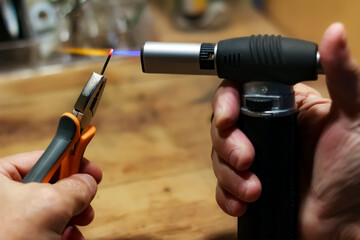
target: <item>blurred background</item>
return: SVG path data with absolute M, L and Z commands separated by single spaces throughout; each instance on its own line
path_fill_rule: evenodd
M 351 51 L 356 60 L 360 59 L 360 38 L 359 17 L 360 0 L 338 1 L 332 0 L 103 0 L 0 0 L 0 157 L 18 153 L 46 148 L 54 136 L 60 116 L 65 112 L 71 112 L 77 97 L 93 71 L 100 72 L 110 47 L 120 51 L 139 50 L 144 41 L 195 42 L 217 42 L 224 39 L 259 34 L 276 34 L 308 40 L 320 43 L 323 32 L 332 22 L 339 21 L 345 25 Z M 139 56 L 113 55 L 105 74 L 108 80 L 102 99 L 93 122 L 97 129 L 97 133 L 84 154 L 103 170 L 103 179 L 92 205 L 96 213 L 94 221 L 88 226 L 80 228 L 87 239 L 105 239 L 122 240 L 193 239 L 222 240 L 236 238 L 236 219 L 226 215 L 218 207 L 215 200 L 216 179 L 213 173 L 210 157 L 211 146 L 210 131 L 211 102 L 215 91 L 222 80 L 214 76 L 204 76 L 149 74 L 142 73 Z M 317 81 L 305 82 L 321 92 L 324 96 L 328 96 L 323 76 Z
M 356 46 L 360 39 L 360 31 L 357 26 L 358 21 L 357 12 L 360 6 L 360 2 L 353 0 L 343 2 L 335 1 L 318 1 L 314 2 L 309 0 L 302 1 L 298 0 L 291 1 L 279 0 L 0 0 L 0 72 L 5 72 L 27 68 L 33 68 L 56 64 L 71 64 L 80 60 L 93 60 L 94 56 L 80 56 L 64 51 L 65 47 L 78 48 L 112 48 L 124 50 L 139 49 L 142 43 L 147 40 L 156 40 L 156 35 L 154 31 L 154 13 L 149 5 L 156 5 L 159 9 L 175 27 L 184 31 L 213 31 L 227 27 L 237 21 L 236 5 L 246 2 L 254 7 L 268 21 L 272 23 L 287 36 L 296 37 L 312 41 L 319 42 L 324 31 L 329 24 L 335 21 L 340 21 L 344 23 L 348 31 L 349 42 L 356 60 L 360 57 L 360 51 Z
M 81 48 L 108 48 L 135 49 L 139 47 L 142 41 L 151 35 L 151 21 L 146 0 L 67 0 L 2 0 L 0 7 L 0 70 L 5 71 L 22 68 L 33 68 L 55 64 L 68 64 L 80 60 L 87 60 L 80 56 L 72 55 L 63 50 L 64 47 Z M 86 59 L 91 60 L 91 56 Z

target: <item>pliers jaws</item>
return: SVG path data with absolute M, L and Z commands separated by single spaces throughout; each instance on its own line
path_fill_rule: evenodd
M 92 118 L 95 114 L 99 103 L 101 99 L 103 91 L 105 87 L 106 83 L 106 79 L 103 75 L 93 72 L 89 79 L 87 83 L 84 87 L 74 106 L 73 113 L 78 119 L 80 123 L 81 131 L 86 131 L 90 123 Z

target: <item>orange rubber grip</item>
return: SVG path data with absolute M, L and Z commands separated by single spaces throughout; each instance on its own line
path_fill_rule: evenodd
M 79 141 L 75 144 L 75 148 L 73 152 L 71 152 L 68 154 L 64 155 L 64 156 L 61 163 L 60 175 L 60 179 L 68 177 L 73 174 L 75 174 L 79 172 L 81 161 L 83 157 L 83 155 L 88 144 L 96 133 L 96 128 L 92 125 L 90 125 L 87 131 L 83 133 L 80 137 Z

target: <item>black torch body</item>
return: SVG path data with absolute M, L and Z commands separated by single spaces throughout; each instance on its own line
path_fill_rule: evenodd
M 238 218 L 238 240 L 291 240 L 296 239 L 297 216 L 298 168 L 299 161 L 297 147 L 299 143 L 296 132 L 296 118 L 297 110 L 293 85 L 299 82 L 307 80 L 316 80 L 318 74 L 322 72 L 317 44 L 302 40 L 277 36 L 259 35 L 223 40 L 217 44 L 211 43 L 171 43 L 149 42 L 144 44 L 141 53 L 142 72 L 150 73 L 196 74 L 201 75 L 217 75 L 222 78 L 238 82 L 241 99 L 241 111 L 238 121 L 238 126 L 245 134 L 253 144 L 255 151 L 255 158 L 250 170 L 257 175 L 262 185 L 262 192 L 260 197 L 255 203 L 250 203 L 244 216 Z

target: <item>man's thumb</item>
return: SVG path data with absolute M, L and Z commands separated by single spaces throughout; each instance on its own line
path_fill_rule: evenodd
M 97 184 L 94 178 L 87 174 L 76 174 L 61 180 L 54 184 L 54 187 L 59 191 L 63 193 L 63 202 L 66 208 L 71 211 L 72 216 L 80 214 L 83 211 L 89 206 L 97 191 Z
M 334 23 L 326 30 L 319 48 L 321 59 L 321 63 L 326 74 L 327 78 L 327 83 L 330 96 L 333 102 L 333 110 L 341 111 L 349 117 L 355 117 L 360 111 L 360 78 L 358 66 L 351 57 L 347 44 L 344 26 L 340 23 Z

